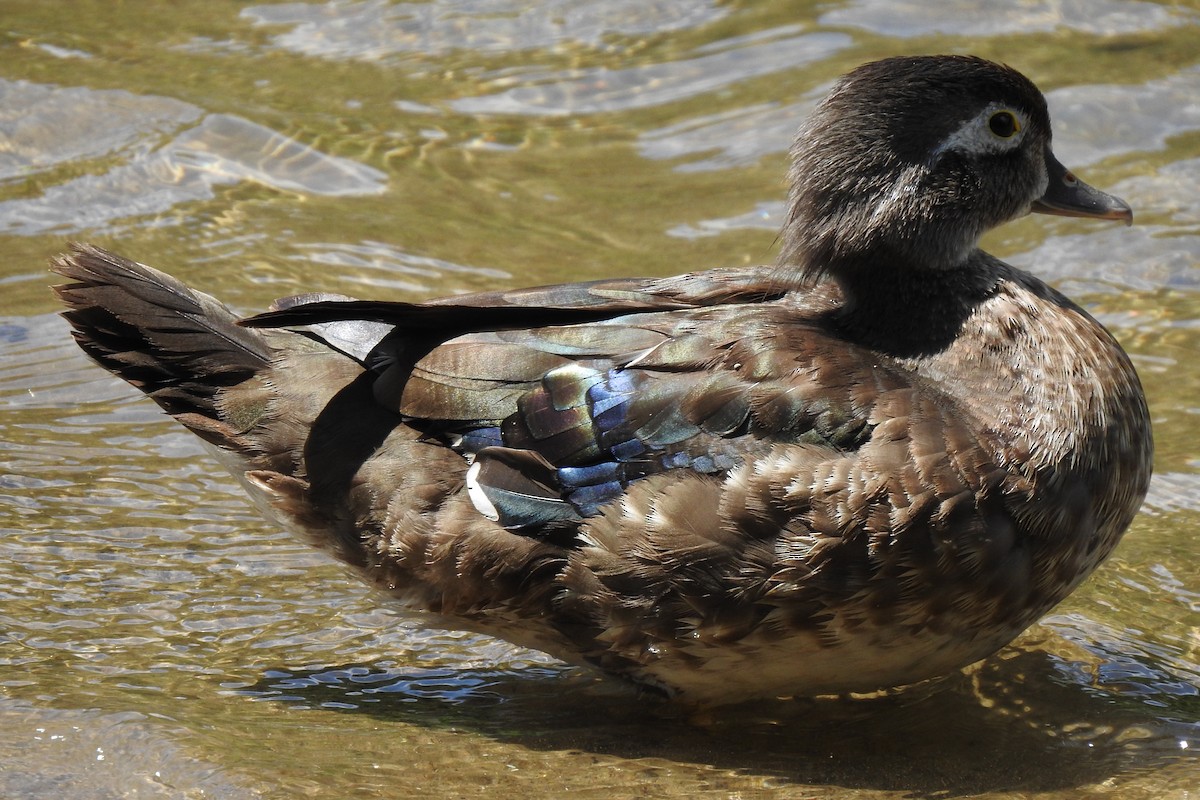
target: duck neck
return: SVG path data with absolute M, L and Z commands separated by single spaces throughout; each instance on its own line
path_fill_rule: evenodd
M 830 322 L 842 337 L 859 345 L 902 359 L 928 357 L 943 351 L 953 343 L 975 308 L 994 293 L 1000 275 L 993 265 L 1000 263 L 980 251 L 975 251 L 960 266 L 934 269 L 892 264 L 882 269 L 875 260 L 869 268 L 857 267 L 830 271 L 842 290 L 843 302 L 831 315 Z
M 1078 306 L 1038 279 L 977 250 L 960 269 L 891 271 L 886 274 L 837 273 L 844 300 L 828 319 L 842 337 L 890 357 L 959 400 L 962 410 L 976 419 L 999 464 L 1018 463 L 1031 470 L 1052 466 L 1061 475 L 1094 471 L 1102 463 L 1124 462 L 1128 472 L 1112 481 L 1128 480 L 1134 492 L 1144 492 L 1148 472 L 1150 439 L 1148 414 L 1140 384 L 1130 361 L 1109 332 Z

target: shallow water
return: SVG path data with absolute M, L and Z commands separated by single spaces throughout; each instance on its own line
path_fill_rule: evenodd
M 0 391 L 0 789 L 4 797 L 442 797 L 462 795 L 620 797 L 1196 797 L 1200 783 L 1200 572 L 1191 538 L 1200 516 L 1200 3 L 1083 0 L 741 4 L 685 0 L 388 2 L 149 2 L 113 4 L 8 0 L 0 37 Z M 1059 158 L 1136 207 L 1135 228 L 1041 217 L 1025 219 L 989 236 L 988 248 L 1072 293 L 1111 327 L 1136 360 L 1150 399 L 1159 449 L 1150 499 L 1114 557 L 1071 598 L 1011 647 L 929 692 L 875 700 L 762 704 L 690 719 L 594 675 L 482 637 L 438 631 L 386 604 L 252 511 L 236 485 L 179 426 L 81 356 L 55 312 L 44 263 L 70 239 L 91 240 L 163 268 L 247 311 L 302 289 L 412 299 L 480 289 L 770 261 L 782 209 L 784 153 L 796 124 L 832 79 L 855 64 L 891 53 L 969 51 L 1021 67 L 1048 92 Z

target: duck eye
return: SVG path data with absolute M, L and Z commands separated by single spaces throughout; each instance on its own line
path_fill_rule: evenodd
M 1001 138 L 1006 139 L 1010 138 L 1020 131 L 1021 127 L 1019 121 L 1011 111 L 1003 110 L 992 114 L 988 121 L 988 126 L 992 133 Z

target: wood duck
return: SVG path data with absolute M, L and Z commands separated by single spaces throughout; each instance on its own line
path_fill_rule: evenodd
M 139 388 L 214 449 L 272 515 L 409 607 L 440 615 L 435 625 L 486 632 L 696 704 L 895 688 L 945 674 L 995 652 L 1070 593 L 1113 549 L 1146 495 L 1153 443 L 1143 390 L 1127 355 L 1104 327 L 1051 286 L 977 249 L 983 232 L 1032 211 L 1131 222 L 1130 206 L 1077 180 L 1052 154 L 1048 107 L 1035 85 L 1015 70 L 972 56 L 890 57 L 847 73 L 806 120 L 791 151 L 789 210 L 776 265 L 690 273 L 672 278 L 606 280 L 454 297 L 416 304 L 315 295 L 288 298 L 248 321 L 159 271 L 83 244 L 53 262 L 76 340 L 94 360 Z

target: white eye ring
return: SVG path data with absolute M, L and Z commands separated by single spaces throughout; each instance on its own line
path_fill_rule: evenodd
M 1027 118 L 1022 112 L 1004 104 L 998 102 L 990 104 L 973 117 L 965 121 L 932 151 L 930 164 L 946 152 L 956 152 L 967 155 L 995 154 L 1015 149 L 1023 139 L 1027 130 Z

